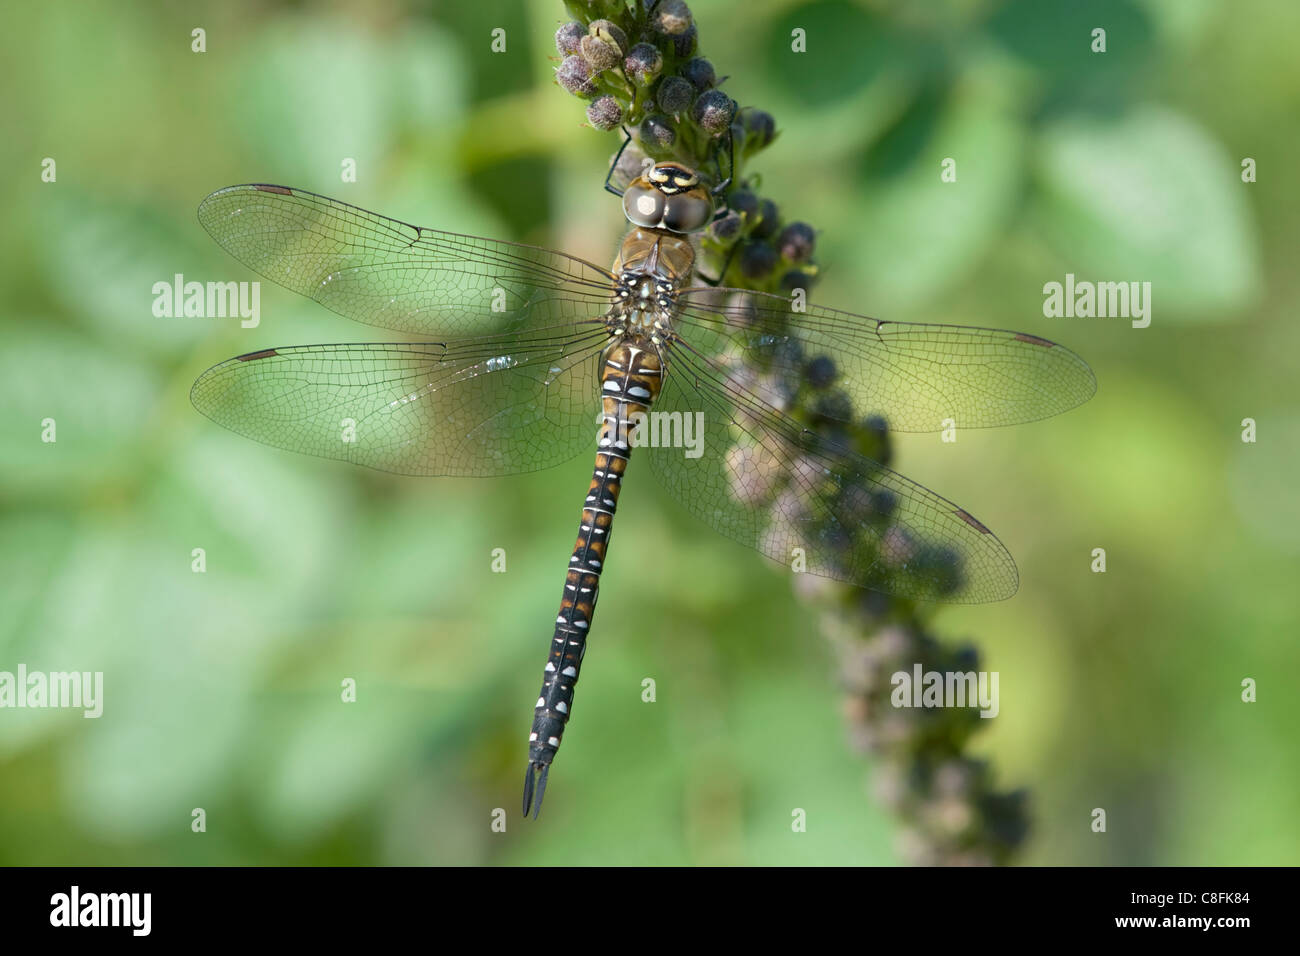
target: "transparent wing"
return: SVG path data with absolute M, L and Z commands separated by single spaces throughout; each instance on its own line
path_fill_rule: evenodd
M 592 263 L 541 248 L 418 227 L 305 191 L 266 184 L 249 184 L 220 189 L 201 201 L 198 220 L 221 246 L 254 271 L 346 317 L 365 324 L 442 339 L 521 331 L 602 314 L 610 303 L 612 275 Z
M 1096 391 L 1095 377 L 1086 362 L 1070 350 L 1040 337 L 1012 331 L 952 325 L 891 322 L 809 304 L 801 313 L 787 297 L 730 289 L 715 290 L 692 288 L 681 292 L 682 311 L 675 324 L 689 342 L 695 329 L 725 337 L 752 365 L 770 372 L 791 393 L 804 376 L 808 360 L 824 355 L 834 360 L 838 384 L 850 397 L 858 415 L 879 414 L 897 431 L 922 432 L 941 430 L 950 418 L 958 428 L 979 428 L 1028 422 L 1059 414 L 1088 400 Z
M 852 584 L 922 600 L 968 603 L 1002 600 L 1018 590 L 1018 573 L 1013 559 L 997 537 L 965 510 L 881 464 L 820 438 L 760 399 L 750 369 L 712 357 L 707 348 L 720 348 L 725 342 L 686 345 L 678 341 L 667 348 L 668 370 L 654 412 L 681 413 L 683 428 L 691 418 L 703 439 L 701 447 L 648 447 L 643 450 L 659 480 L 698 520 L 782 563 Z M 676 414 L 666 421 L 676 428 Z
M 205 371 L 192 387 L 191 400 L 201 413 L 233 431 L 275 447 L 402 474 L 478 476 L 516 474 L 554 466 L 595 443 L 599 410 L 598 354 L 608 338 L 602 328 L 588 328 L 470 340 L 460 344 L 337 344 L 268 349 L 231 359 Z

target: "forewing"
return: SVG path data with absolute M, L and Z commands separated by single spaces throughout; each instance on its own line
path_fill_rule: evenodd
M 253 184 L 223 188 L 204 199 L 197 210 L 201 224 L 222 247 L 255 272 L 360 323 L 444 340 L 528 330 L 603 314 L 610 302 L 612 275 L 591 263 L 541 248 L 418 227 L 306 191 L 280 186 Z

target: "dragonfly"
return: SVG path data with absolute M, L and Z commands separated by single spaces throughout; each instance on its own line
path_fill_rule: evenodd
M 192 404 L 216 423 L 271 446 L 404 475 L 485 477 L 532 472 L 596 450 L 530 731 L 522 810 L 536 818 L 572 709 L 622 486 L 633 449 L 694 520 L 797 570 L 922 601 L 982 602 L 1006 599 L 1018 589 L 1017 565 L 999 539 L 968 511 L 859 452 L 833 429 L 809 428 L 792 405 L 811 361 L 832 362 L 834 386 L 852 401 L 824 412 L 846 430 L 853 407 L 880 415 L 898 432 L 1001 426 L 1049 417 L 1085 402 L 1097 387 L 1090 367 L 1071 350 L 1036 335 L 987 328 L 885 321 L 775 295 L 699 283 L 695 235 L 715 217 L 716 196 L 695 170 L 679 162 L 649 164 L 622 192 L 629 227 L 610 268 L 550 249 L 420 227 L 297 188 L 265 184 L 231 185 L 202 200 L 198 220 L 220 245 L 251 270 L 356 322 L 408 334 L 420 341 L 275 347 L 240 355 L 204 371 L 191 389 Z

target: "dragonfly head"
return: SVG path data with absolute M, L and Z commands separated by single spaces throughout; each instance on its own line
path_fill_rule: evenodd
M 697 173 L 685 165 L 674 162 L 661 162 L 649 168 L 629 184 L 623 194 L 623 205 L 626 216 L 634 225 L 650 228 L 659 228 L 678 233 L 689 233 L 701 229 L 712 220 L 714 209 L 714 200 L 711 192 L 701 181 Z

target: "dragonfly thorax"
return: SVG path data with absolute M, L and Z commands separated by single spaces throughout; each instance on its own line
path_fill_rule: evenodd
M 633 296 L 639 302 L 648 304 L 657 298 L 658 290 L 655 280 L 651 276 L 633 274 L 630 278 L 632 285 Z
M 624 239 L 613 269 L 616 279 L 613 291 L 613 301 L 606 321 L 616 333 L 630 331 L 651 335 L 668 329 L 676 309 L 677 292 L 691 281 L 695 253 L 689 239 L 666 231 L 646 228 L 633 228 Z
M 675 308 L 676 288 L 669 279 L 635 270 L 625 270 L 619 277 L 616 287 L 615 298 L 607 317 L 607 322 L 613 331 L 621 333 L 633 332 L 651 336 L 668 328 Z

